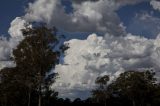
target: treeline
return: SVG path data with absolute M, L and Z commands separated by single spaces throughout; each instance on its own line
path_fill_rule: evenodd
M 61 46 L 60 49 L 54 49 L 58 43 L 58 39 L 56 35 L 56 30 L 52 29 L 49 29 L 45 27 L 37 27 L 35 28 L 27 28 L 21 31 L 25 37 L 13 51 L 13 57 L 11 57 L 12 61 L 17 65 L 11 68 L 7 67 L 0 70 L 0 106 L 67 106 L 65 105 L 74 106 L 81 106 L 85 105 L 90 106 L 95 106 L 99 105 L 104 106 L 160 106 L 160 84 L 155 77 L 155 73 L 151 70 L 139 71 L 128 71 L 123 73 L 114 81 L 110 82 L 110 77 L 106 75 L 98 77 L 95 82 L 98 86 L 90 92 L 92 93 L 91 97 L 85 100 L 82 100 L 78 98 L 72 101 L 69 99 L 58 98 L 58 92 L 54 91 L 49 87 L 53 84 L 57 77 L 57 73 L 50 72 L 58 62 L 59 64 L 60 54 L 69 47 Z

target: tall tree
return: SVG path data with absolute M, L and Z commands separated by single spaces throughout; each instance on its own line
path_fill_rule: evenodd
M 99 77 L 97 78 L 95 82 L 98 86 L 95 90 L 92 90 L 92 93 L 93 99 L 96 99 L 96 101 L 101 103 L 102 101 L 105 105 L 106 106 L 106 101 L 109 97 L 109 92 L 107 90 L 107 84 L 109 80 L 109 76 L 107 75 L 103 75 L 105 76 Z
M 38 102 L 38 106 L 41 106 L 42 98 L 42 89 L 45 83 L 46 73 L 50 71 L 55 65 L 57 62 L 58 64 L 59 56 L 59 52 L 53 51 L 53 49 L 55 46 L 57 42 L 56 36 L 54 35 L 53 34 L 52 30 L 49 29 L 45 27 L 39 27 L 37 28 L 28 28 L 24 30 L 23 29 L 23 34 L 25 37 L 25 38 L 17 47 L 13 52 L 14 59 L 16 64 L 17 64 L 18 69 L 21 70 L 22 74 L 24 74 L 23 80 L 26 85 L 29 89 L 31 91 L 32 89 L 36 89 L 38 92 L 39 97 Z M 30 97 L 30 92 L 29 94 L 29 99 Z
M 50 84 L 54 81 L 56 74 L 52 73 L 51 75 L 46 74 L 51 71 L 52 68 L 58 63 L 59 59 L 59 53 L 58 51 L 54 51 L 54 47 L 57 45 L 57 41 L 58 41 L 55 34 L 53 30 L 47 28 L 42 26 L 42 27 L 31 28 L 27 28 L 23 30 L 22 31 L 25 38 L 19 44 L 16 49 L 13 50 L 13 59 L 16 65 L 16 67 L 10 68 L 6 68 L 2 69 L 0 74 L 1 80 L 0 87 L 2 92 L 6 89 L 3 87 L 5 87 L 12 91 L 5 94 L 16 92 L 12 96 L 13 97 L 18 96 L 15 94 L 19 94 L 19 96 L 23 95 L 25 91 L 26 93 L 27 91 L 28 102 L 28 106 L 30 106 L 31 102 L 31 96 L 32 92 L 37 92 L 38 94 L 38 106 L 42 106 L 42 97 L 43 93 L 47 94 L 46 91 L 50 92 L 49 88 Z M 17 91 L 13 91 L 14 87 L 16 90 L 19 86 L 22 90 Z M 8 99 L 5 99 L 6 97 L 4 94 L 3 96 L 4 98 L 5 104 Z M 7 97 L 7 98 L 11 97 L 9 96 Z M 27 98 L 23 99 L 26 100 L 26 99 Z M 57 97 L 57 92 L 56 95 Z
M 151 97 L 153 92 L 155 89 L 155 83 L 156 79 L 154 77 L 155 73 L 151 71 L 145 71 L 141 72 L 135 71 L 129 71 L 125 72 L 121 74 L 120 75 L 116 80 L 117 81 L 115 81 L 111 84 L 109 86 L 110 91 L 111 91 L 118 96 L 121 97 L 125 96 L 126 97 L 131 101 L 132 101 L 132 105 L 135 106 L 145 106 L 147 102 L 148 98 L 150 98 Z

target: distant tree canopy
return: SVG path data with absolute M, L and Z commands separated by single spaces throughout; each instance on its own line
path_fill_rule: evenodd
M 42 97 L 43 93 L 47 90 L 49 90 L 49 84 L 54 81 L 56 74 L 54 73 L 48 76 L 46 76 L 49 71 L 58 63 L 59 59 L 59 52 L 57 51 L 53 51 L 53 49 L 56 45 L 58 40 L 51 30 L 45 27 L 39 27 L 35 28 L 27 28 L 22 31 L 25 38 L 19 44 L 16 49 L 13 50 L 13 59 L 16 64 L 16 67 L 10 68 L 5 68 L 0 71 L 1 83 L 0 82 L 1 97 L 1 101 L 5 106 L 10 105 L 14 106 L 18 106 L 18 102 L 16 103 L 9 103 L 9 101 L 12 102 L 10 101 L 17 102 L 13 100 L 15 99 L 20 100 L 22 99 L 16 99 L 22 96 L 26 97 L 21 101 L 19 101 L 21 106 L 25 104 L 29 104 L 27 105 L 30 106 L 33 92 L 35 92 L 38 97 L 37 104 L 40 106 L 42 105 Z M 12 97 L 13 99 L 9 98 Z
M 146 105 L 158 106 L 160 103 L 160 88 L 159 83 L 156 83 L 156 78 L 154 78 L 155 73 L 152 71 L 145 71 L 141 72 L 135 71 L 128 71 L 121 74 L 120 75 L 117 79 L 110 84 L 108 85 L 106 85 L 108 81 L 104 79 L 108 79 L 108 76 L 106 76 L 98 77 L 98 82 L 96 79 L 96 83 L 101 86 L 96 89 L 92 91 L 93 98 L 101 102 L 104 101 L 108 101 L 114 98 L 126 100 L 125 102 L 128 101 L 128 105 L 137 106 L 148 106 Z M 122 104 L 122 101 L 121 102 Z
M 107 89 L 107 84 L 109 80 L 109 76 L 108 75 L 104 75 L 106 76 L 98 77 L 95 82 L 95 83 L 99 85 L 98 88 L 92 91 L 93 99 L 95 99 L 96 102 L 101 103 L 101 102 L 106 104 L 106 100 L 110 97 L 109 96 Z

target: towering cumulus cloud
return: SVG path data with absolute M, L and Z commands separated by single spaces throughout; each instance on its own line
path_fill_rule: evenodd
M 25 28 L 26 24 L 27 25 L 29 24 L 23 19 L 19 17 L 16 18 L 16 19 L 11 22 L 11 28 L 10 26 L 8 33 L 9 31 L 10 36 L 11 36 L 9 40 L 5 39 L 7 38 L 1 37 L 0 40 L 0 69 L 3 69 L 1 68 L 8 66 L 6 67 L 11 67 L 15 65 L 10 59 L 11 55 L 12 57 L 12 52 L 13 48 L 14 48 L 18 45 L 19 41 L 21 41 L 23 38 L 21 30 Z M 31 27 L 30 25 L 29 27 Z
M 160 53 L 160 42 L 159 44 L 160 39 L 158 38 L 154 40 L 150 40 L 145 38 L 136 36 L 129 34 L 127 36 L 123 37 L 117 37 L 111 36 L 106 34 L 104 38 L 103 37 L 99 37 L 95 34 L 91 34 L 86 40 L 78 40 L 74 39 L 67 42 L 65 43 L 69 43 L 70 48 L 66 51 L 66 55 L 64 59 L 64 64 L 57 65 L 55 70 L 59 73 L 59 77 L 56 82 L 53 86 L 53 88 L 55 88 L 60 92 L 60 96 L 63 97 L 69 97 L 73 99 L 74 98 L 78 97 L 85 98 L 89 96 L 90 91 L 94 88 L 95 84 L 94 82 L 97 77 L 97 76 L 106 75 L 106 74 L 111 76 L 111 80 L 115 78 L 122 72 L 128 70 L 139 70 L 151 68 L 156 70 L 157 71 L 157 75 L 159 75 L 158 69 L 160 68 L 160 63 L 159 59 Z

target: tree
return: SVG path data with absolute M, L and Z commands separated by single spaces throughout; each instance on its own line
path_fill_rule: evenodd
M 93 90 L 92 93 L 92 98 L 96 99 L 99 103 L 105 103 L 106 105 L 106 99 L 108 104 L 109 105 L 123 105 L 142 106 L 147 106 L 147 105 L 159 106 L 160 102 L 160 85 L 157 81 L 156 83 L 156 78 L 154 77 L 155 73 L 151 70 L 146 70 L 148 71 L 127 71 L 121 74 L 120 75 L 117 79 L 108 84 L 106 83 L 109 81 L 109 77 L 107 75 L 100 77 L 97 78 L 96 83 L 98 85 L 97 89 Z
M 117 96 L 121 97 L 125 96 L 126 97 L 131 101 L 132 101 L 132 105 L 135 106 L 142 106 L 146 105 L 148 98 L 150 98 L 151 97 L 153 92 L 155 89 L 155 83 L 156 79 L 154 77 L 155 73 L 151 71 L 138 72 L 136 71 L 129 71 L 125 72 L 121 74 L 120 75 L 113 83 L 108 86 L 110 92 L 111 90 L 113 95 L 114 94 Z
M 154 106 L 159 106 L 160 104 L 160 83 L 156 84 L 155 83 L 154 92 L 153 90 L 152 94 L 149 95 L 151 95 L 150 98 L 149 97 L 147 101 L 149 102 Z
M 21 105 L 25 106 L 27 98 L 27 91 L 26 86 L 23 85 L 20 79 L 20 75 L 18 73 L 20 72 L 15 68 L 5 68 L 0 71 L 1 84 L 0 82 L 0 102 L 2 106 L 6 106 L 10 105 L 15 106 L 23 106 Z
M 104 75 L 106 76 L 98 77 L 95 82 L 97 85 L 98 83 L 98 88 L 92 91 L 92 95 L 95 100 L 96 98 L 96 101 L 101 103 L 102 101 L 106 106 L 106 101 L 109 97 L 109 95 L 107 89 L 107 84 L 109 80 L 109 76 L 108 75 Z
M 30 98 L 30 94 L 33 88 L 37 90 L 39 95 L 39 99 L 38 106 L 41 106 L 42 92 L 45 83 L 46 73 L 50 71 L 58 62 L 59 58 L 59 52 L 52 51 L 55 46 L 57 42 L 56 36 L 52 34 L 52 30 L 49 29 L 45 27 L 39 27 L 37 28 L 28 28 L 24 30 L 23 29 L 23 34 L 25 37 L 25 39 L 21 42 L 20 43 L 14 51 L 13 49 L 13 54 L 15 62 L 16 63 L 19 70 L 21 70 L 22 74 L 24 74 L 23 80 L 30 92 L 29 95 L 29 100 Z
M 52 30 L 42 26 L 42 27 L 31 28 L 27 28 L 23 30 L 22 31 L 24 36 L 24 40 L 22 40 L 19 44 L 16 49 L 13 50 L 13 59 L 16 65 L 16 67 L 10 68 L 6 68 L 2 69 L 0 74 L 1 80 L 0 87 L 2 92 L 6 89 L 11 91 L 7 93 L 7 97 L 3 95 L 3 97 L 8 99 L 4 99 L 4 101 L 8 100 L 9 97 L 9 100 L 11 96 L 8 96 L 12 94 L 13 99 L 14 98 L 19 96 L 20 98 L 26 91 L 28 96 L 25 95 L 25 103 L 27 99 L 28 101 L 28 106 L 32 105 L 31 104 L 31 97 L 33 93 L 35 97 L 38 93 L 38 106 L 42 106 L 42 96 L 45 95 L 49 96 L 47 95 L 57 96 L 57 92 L 51 92 L 50 87 L 49 89 L 50 84 L 54 82 L 56 74 L 54 73 L 47 75 L 47 73 L 51 71 L 52 68 L 58 63 L 59 59 L 59 53 L 58 51 L 54 51 L 54 48 L 57 44 L 58 38 L 57 40 L 56 35 L 53 35 L 53 31 Z M 18 87 L 22 88 L 18 91 L 14 90 L 15 87 L 15 89 L 20 88 Z M 17 97 L 16 100 L 18 100 Z M 14 106 L 16 103 L 14 104 L 13 102 Z

